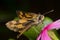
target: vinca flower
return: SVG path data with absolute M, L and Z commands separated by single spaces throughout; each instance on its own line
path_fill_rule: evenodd
M 52 40 L 50 36 L 48 35 L 48 31 L 51 30 L 56 29 L 56 30 L 60 29 L 60 19 L 58 20 L 56 20 L 56 21 L 49 24 L 44 27 L 41 32 L 37 38 L 37 40 Z

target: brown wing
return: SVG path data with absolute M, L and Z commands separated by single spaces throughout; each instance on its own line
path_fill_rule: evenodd
M 25 18 L 26 18 L 28 17 L 26 16 L 31 17 L 30 15 L 24 12 L 20 11 L 16 11 L 18 16 L 20 19 Z
M 23 13 L 22 11 L 16 11 L 17 15 L 20 19 L 23 18 L 24 18 Z
M 35 13 L 28 12 L 16 11 L 19 18 L 23 19 L 24 18 L 31 20 L 32 19 L 37 17 L 39 15 Z

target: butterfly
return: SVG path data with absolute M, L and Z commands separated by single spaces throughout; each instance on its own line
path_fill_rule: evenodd
M 30 29 L 28 28 L 30 28 L 34 25 L 37 25 L 43 22 L 44 18 L 44 15 L 39 14 L 41 13 L 36 14 L 38 13 L 26 12 L 20 11 L 16 11 L 17 14 L 19 19 L 17 20 L 12 20 L 7 22 L 6 24 L 7 28 L 8 28 L 13 31 L 15 32 L 19 32 L 21 34 L 17 35 L 17 39 L 18 38 L 26 31 Z M 47 13 L 54 11 L 52 10 L 48 12 Z

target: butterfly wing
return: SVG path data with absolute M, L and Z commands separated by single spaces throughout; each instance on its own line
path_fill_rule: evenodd
M 16 11 L 17 14 L 20 19 L 21 19 L 25 18 L 29 20 L 34 19 L 39 15 L 39 14 L 28 12 Z

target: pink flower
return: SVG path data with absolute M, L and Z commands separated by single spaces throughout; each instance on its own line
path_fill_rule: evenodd
M 46 26 L 45 27 L 41 32 L 37 38 L 37 40 L 52 40 L 49 36 L 47 32 L 49 30 L 56 29 L 60 29 L 60 19 L 56 21 L 51 23 Z

